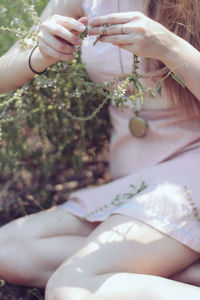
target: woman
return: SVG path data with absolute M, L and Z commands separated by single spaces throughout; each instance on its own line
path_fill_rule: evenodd
M 199 210 L 198 187 L 200 156 L 199 113 L 198 106 L 200 99 L 199 79 L 200 71 L 200 47 L 199 24 L 200 0 L 149 1 L 123 0 L 71 0 L 59 1 L 51 0 L 42 15 L 43 21 L 39 35 L 39 46 L 31 50 L 22 51 L 18 43 L 11 48 L 0 60 L 0 70 L 4 77 L 0 79 L 0 92 L 22 85 L 33 77 L 35 73 L 41 73 L 50 65 L 60 60 L 72 60 L 76 46 L 82 45 L 82 54 L 88 74 L 95 81 L 106 81 L 130 74 L 132 70 L 132 59 L 133 53 L 142 58 L 149 58 L 149 61 L 141 59 L 139 72 L 144 74 L 142 81 L 145 87 L 151 86 L 167 72 L 163 65 L 177 73 L 188 89 L 182 89 L 168 78 L 165 84 L 162 96 L 155 100 L 145 94 L 143 106 L 139 101 L 127 103 L 122 113 L 111 104 L 110 111 L 113 128 L 110 151 L 110 167 L 114 180 L 106 186 L 74 192 L 64 205 L 14 221 L 0 229 L 0 276 L 11 282 L 42 287 L 46 286 L 46 300 L 79 299 L 160 299 L 199 299 L 200 291 L 199 287 L 176 282 L 166 278 L 170 277 L 198 285 L 200 278 L 198 260 L 200 256 L 200 247 L 199 224 L 193 215 L 191 198 Z M 77 35 L 84 31 L 87 23 L 89 24 L 89 37 L 82 42 Z M 142 133 L 135 128 L 135 120 L 139 123 Z M 93 46 L 96 36 L 100 36 L 97 45 Z M 125 195 L 131 190 L 132 194 L 129 200 Z

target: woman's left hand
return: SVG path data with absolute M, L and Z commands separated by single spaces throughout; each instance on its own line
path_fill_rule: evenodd
M 99 40 L 100 41 L 113 44 L 127 50 L 132 53 L 141 57 L 150 58 L 154 58 L 158 59 L 162 61 L 168 53 L 174 43 L 176 35 L 171 32 L 161 24 L 144 15 L 143 13 L 139 12 L 129 12 L 125 13 L 117 13 L 93 18 L 89 20 L 89 35 L 100 35 Z

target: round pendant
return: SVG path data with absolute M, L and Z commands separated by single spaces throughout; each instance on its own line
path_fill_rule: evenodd
M 147 133 L 148 126 L 147 122 L 142 118 L 137 116 L 130 119 L 129 123 L 129 127 L 131 132 L 133 136 L 140 138 L 144 137 Z

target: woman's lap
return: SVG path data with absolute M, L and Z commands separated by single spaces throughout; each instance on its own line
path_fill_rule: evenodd
M 88 279 L 92 286 L 92 282 L 91 277 L 97 277 L 104 274 L 117 273 L 141 273 L 165 277 L 169 277 L 186 267 L 198 259 L 199 254 L 195 252 L 171 238 L 165 235 L 151 227 L 141 222 L 126 216 L 118 215 L 113 215 L 97 227 L 86 239 L 80 250 L 62 264 L 51 278 L 48 284 L 48 293 L 57 286 L 76 286 L 77 288 L 84 285 L 88 286 Z M 94 290 L 99 288 L 98 286 L 89 287 Z
M 73 263 L 68 259 L 66 263 L 71 268 L 75 270 L 77 266 L 83 268 L 83 273 L 100 274 L 115 272 L 124 272 L 152 274 L 166 277 L 179 271 L 194 261 L 197 257 L 196 253 L 176 241 L 143 223 L 122 215 L 113 215 L 105 221 L 101 223 L 90 223 L 83 221 L 59 208 L 56 207 L 49 210 L 23 218 L 17 220 L 1 228 L 0 233 L 0 241 L 2 246 L 0 253 L 0 261 L 3 252 L 4 259 L 7 256 L 8 266 L 12 267 L 12 261 L 17 262 L 22 268 L 24 263 L 15 257 L 9 258 L 9 249 L 14 247 L 17 242 L 17 248 L 24 248 L 25 255 L 29 265 L 32 259 L 33 269 L 37 267 L 37 261 L 41 268 L 46 267 L 50 275 L 60 264 L 64 260 L 70 257 L 73 261 Z M 51 267 L 52 272 L 49 272 L 48 263 Z M 76 236 L 81 238 L 81 240 L 76 240 Z

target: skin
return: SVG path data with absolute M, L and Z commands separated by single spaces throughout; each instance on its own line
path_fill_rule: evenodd
M 68 61 L 74 59 L 74 54 L 75 46 L 80 46 L 82 42 L 77 35 L 84 31 L 86 27 L 82 24 L 86 21 L 86 18 L 81 19 L 83 12 L 81 6 L 81 0 L 62 0 L 64 1 L 50 0 L 41 16 L 42 26 L 41 24 L 39 35 L 39 48 L 36 49 L 32 55 L 31 64 L 34 69 L 39 72 L 43 71 L 49 66 L 61 60 Z M 20 46 L 19 41 L 14 45 L 0 58 L 0 73 L 5 75 L 0 79 L 0 94 L 23 85 L 28 81 L 34 78 L 35 74 L 30 69 L 27 63 L 31 50 L 33 47 L 31 40 L 27 42 L 30 43 L 30 49 L 23 51 Z
M 176 280 L 183 280 L 183 270 L 193 263 L 199 258 L 199 254 L 185 246 L 145 224 L 125 216 L 113 215 L 101 224 L 84 222 L 57 207 L 47 211 L 22 218 L 4 226 L 0 230 L 0 277 L 14 283 L 42 287 L 47 284 L 45 300 L 82 299 L 102 300 L 107 299 L 152 299 L 156 300 L 179 299 L 185 300 L 190 298 L 197 300 L 200 296 L 200 288 L 175 282 L 166 278 L 176 275 Z M 89 20 L 90 30 L 91 35 L 102 34 L 102 24 L 110 24 L 100 41 L 111 43 L 138 55 L 142 57 L 153 57 L 161 60 L 171 69 L 176 68 L 176 72 L 195 96 L 200 100 L 199 82 L 200 68 L 200 53 L 188 43 L 175 35 L 158 23 L 137 12 L 129 12 L 98 17 Z M 43 22 L 40 29 L 39 38 L 39 45 L 32 57 L 32 67 L 39 72 L 60 60 L 72 60 L 75 47 L 82 44 L 77 34 L 84 31 L 87 20 L 83 15 L 80 0 L 67 0 L 61 1 L 51 0 L 42 15 Z M 34 77 L 27 63 L 30 50 L 22 51 L 18 42 L 0 59 L 0 73 L 5 75 L 0 80 L 0 93 L 22 85 Z M 196 271 L 195 278 L 200 278 L 200 274 Z M 195 275 L 191 266 L 192 274 Z
M 140 12 L 129 12 L 127 13 L 123 13 L 111 14 L 90 19 L 89 24 L 91 28 L 88 33 L 92 35 L 98 34 L 102 34 L 102 24 L 110 24 L 103 36 L 99 40 L 107 43 L 111 43 L 141 57 L 150 58 L 154 58 L 162 61 L 167 67 L 175 72 L 185 84 L 192 93 L 200 100 L 199 78 L 200 74 L 200 52 L 187 42 L 173 33 L 157 22 L 149 18 Z

